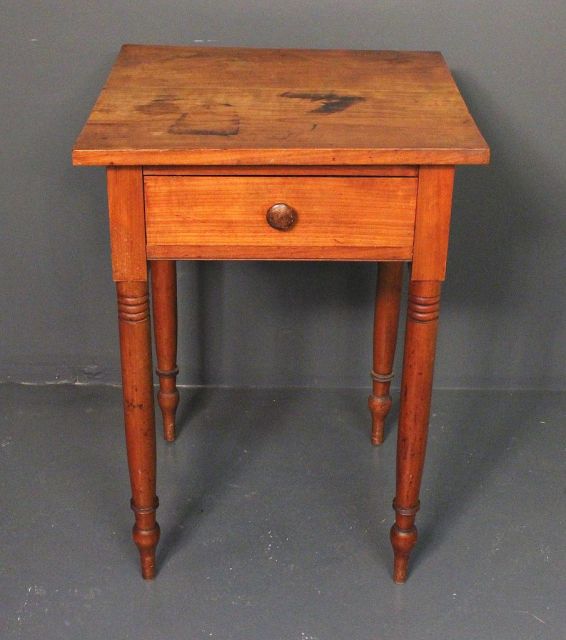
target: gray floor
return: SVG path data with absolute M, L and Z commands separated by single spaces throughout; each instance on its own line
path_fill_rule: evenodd
M 0 389 L 1 426 L 0 631 L 1 639 L 208 639 L 261 640 L 564 639 L 566 635 L 564 517 L 566 394 L 533 392 L 437 392 L 434 396 L 430 443 L 419 517 L 420 539 L 408 584 L 398 587 L 390 579 L 391 555 L 388 538 L 394 482 L 394 414 L 382 449 L 369 446 L 366 394 L 363 390 L 184 390 L 180 413 L 182 429 L 175 445 L 158 444 L 161 539 L 158 578 L 144 583 L 138 573 L 137 553 L 130 539 L 131 516 L 122 436 L 120 390 L 101 387 L 30 387 L 6 385 Z

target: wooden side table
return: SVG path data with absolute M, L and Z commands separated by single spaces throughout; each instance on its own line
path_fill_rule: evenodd
M 426 445 L 441 287 L 445 275 L 454 170 L 456 164 L 486 164 L 490 151 L 473 121 L 441 55 L 434 52 L 283 50 L 125 45 L 73 149 L 75 165 L 106 165 L 107 175 L 113 276 L 117 290 L 126 439 L 135 523 L 133 533 L 145 579 L 155 576 L 155 551 L 158 540 L 155 435 L 148 280 L 150 264 L 160 406 L 167 440 L 175 439 L 175 412 L 179 398 L 176 386 L 176 260 L 359 260 L 380 262 L 376 294 L 372 393 L 369 398 L 373 445 L 382 443 L 384 420 L 391 406 L 389 391 L 397 331 L 403 261 L 411 264 L 397 452 L 396 518 L 390 534 L 394 552 L 394 581 L 406 580 L 409 555 L 418 537 L 415 523 Z

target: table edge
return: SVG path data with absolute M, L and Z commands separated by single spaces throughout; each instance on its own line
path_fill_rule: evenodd
M 394 165 L 484 165 L 490 163 L 490 149 L 486 146 L 466 149 L 342 149 L 246 149 L 228 150 L 224 149 L 186 150 L 127 149 L 113 150 L 89 149 L 74 147 L 72 154 L 72 163 L 76 166 L 88 166 L 197 165 L 251 165 L 255 166 L 270 165 Z

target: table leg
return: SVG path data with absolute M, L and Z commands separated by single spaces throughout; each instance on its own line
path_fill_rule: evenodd
M 368 398 L 368 405 L 372 418 L 372 430 L 371 441 L 373 445 L 379 445 L 383 443 L 384 425 L 385 419 L 391 408 L 392 402 L 389 391 L 393 375 L 392 371 L 398 331 L 400 300 L 404 262 L 381 262 L 378 266 L 375 301 L 373 343 L 372 393 Z
M 139 550 L 143 577 L 149 579 L 155 576 L 155 551 L 160 531 L 155 517 L 158 504 L 156 493 L 156 449 L 151 358 L 151 341 L 147 282 L 122 282 L 116 282 L 117 291 L 124 409 L 128 463 L 132 495 L 131 506 L 135 515 L 135 524 L 133 528 L 133 539 Z
M 419 505 L 419 494 L 425 456 L 432 388 L 433 372 L 439 311 L 441 283 L 436 281 L 414 281 L 410 283 L 407 318 L 397 451 L 397 479 L 396 496 L 393 504 L 396 514 L 395 522 L 391 530 L 391 540 L 394 552 L 394 582 L 404 582 L 407 576 L 409 555 L 417 540 L 417 530 L 414 524 Z
M 164 438 L 170 442 L 174 441 L 176 436 L 175 416 L 179 401 L 179 393 L 176 386 L 176 378 L 179 370 L 176 363 L 177 347 L 177 301 L 176 262 L 169 260 L 151 261 L 151 273 L 153 316 L 154 330 L 157 361 L 157 371 L 160 388 L 157 395 L 159 405 L 162 413 Z

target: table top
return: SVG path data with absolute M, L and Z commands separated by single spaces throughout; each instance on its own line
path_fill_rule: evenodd
M 486 164 L 489 160 L 489 149 L 467 108 L 440 52 L 362 51 L 191 47 L 124 45 L 73 150 L 73 163 L 79 165 L 289 165 Z

